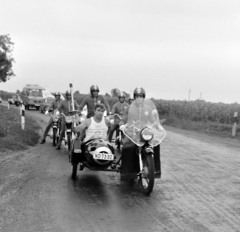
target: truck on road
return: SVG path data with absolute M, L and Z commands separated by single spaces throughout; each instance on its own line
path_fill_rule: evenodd
M 21 96 L 22 101 L 25 106 L 25 109 L 29 109 L 32 107 L 37 108 L 35 109 L 39 110 L 40 106 L 44 99 L 43 96 L 42 91 L 46 89 L 36 84 L 27 84 L 23 89 Z

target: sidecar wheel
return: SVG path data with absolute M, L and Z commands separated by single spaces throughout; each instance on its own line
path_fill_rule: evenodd
M 148 154 L 143 160 L 143 169 L 141 175 L 140 173 L 140 178 L 139 180 L 142 187 L 143 191 L 146 195 L 150 195 L 151 191 L 152 192 L 154 185 L 154 174 L 155 170 L 154 165 L 153 154 Z
M 78 163 L 72 163 L 72 174 L 71 178 L 74 179 L 76 179 L 77 173 L 77 169 Z
M 53 146 L 56 146 L 56 142 L 57 138 L 56 134 L 57 132 L 56 128 L 54 128 L 53 131 Z

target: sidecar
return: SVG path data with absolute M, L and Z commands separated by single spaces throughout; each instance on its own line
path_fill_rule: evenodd
M 86 167 L 91 170 L 96 171 L 105 171 L 120 172 L 120 158 L 117 159 L 117 156 L 113 153 L 115 152 L 113 147 L 112 144 L 99 138 L 92 139 L 84 143 L 78 138 L 76 138 L 73 142 L 72 148 L 69 157 L 69 161 L 72 165 L 72 179 L 75 179 L 77 174 L 77 169 L 82 170 Z

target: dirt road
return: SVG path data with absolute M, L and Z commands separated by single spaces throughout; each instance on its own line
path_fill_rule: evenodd
M 240 140 L 225 139 L 189 132 L 167 128 L 167 136 L 161 146 L 162 172 L 162 179 L 156 181 L 153 193 L 148 198 L 140 192 L 136 185 L 120 182 L 118 173 L 93 172 L 85 169 L 78 173 L 78 178 L 75 182 L 70 179 L 71 166 L 68 162 L 67 150 L 56 151 L 52 146 L 50 138 L 45 145 L 38 145 L 28 150 L 15 153 L 0 154 L 0 231 L 8 232 L 19 231 L 60 231 L 91 231 L 116 232 L 134 231 L 143 232 L 147 231 L 190 232 L 196 231 L 207 232 L 235 232 L 240 231 Z M 48 117 L 36 111 L 27 112 L 44 124 Z

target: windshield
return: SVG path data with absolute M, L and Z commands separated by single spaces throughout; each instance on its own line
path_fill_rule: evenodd
M 123 131 L 124 134 L 133 142 L 137 145 L 142 147 L 145 143 L 141 138 L 141 131 L 142 129 L 147 127 L 151 129 L 154 135 L 153 139 L 148 143 L 152 145 L 152 146 L 156 146 L 160 144 L 165 137 L 166 136 L 166 132 L 165 130 L 160 123 L 157 109 L 155 105 L 152 101 L 148 99 L 144 99 L 144 103 L 142 105 L 138 105 L 135 101 L 130 105 L 128 115 L 128 120 Z
M 42 97 L 42 90 L 40 89 L 25 89 L 24 92 L 25 92 L 27 96 L 34 97 Z

